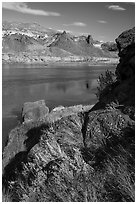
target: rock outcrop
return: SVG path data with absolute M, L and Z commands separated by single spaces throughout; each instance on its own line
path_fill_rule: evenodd
M 46 105 L 44 100 L 39 100 L 41 101 L 32 102 L 28 102 L 24 103 L 24 108 L 23 106 L 22 114 L 23 122 L 37 121 L 38 119 L 42 118 L 47 115 L 48 115 L 49 111 L 49 109 Z
M 116 40 L 116 41 L 118 45 L 120 61 L 116 68 L 116 75 L 117 79 L 116 82 L 105 88 L 102 93 L 100 97 L 100 102 L 104 103 L 104 106 L 108 104 L 108 103 L 115 102 L 117 107 L 117 105 L 123 106 L 123 111 L 126 112 L 128 111 L 130 116 L 131 114 L 133 118 L 134 116 L 135 110 L 134 112 L 135 102 L 135 28 L 129 30 L 122 33 Z
M 93 107 L 87 107 L 79 106 L 71 108 L 61 108 L 53 110 L 46 116 L 37 121 L 23 124 L 17 127 L 10 133 L 9 142 L 3 153 L 3 186 L 4 192 L 8 192 L 10 201 L 45 202 L 130 202 L 135 200 L 134 178 L 135 158 L 135 141 L 134 94 L 134 81 L 135 62 L 134 59 L 134 32 L 131 30 L 123 33 L 117 39 L 120 57 L 120 62 L 116 69 L 117 78 L 115 82 L 106 87 L 100 95 L 99 102 Z M 124 74 L 123 69 L 128 70 L 133 70 Z
M 107 43 L 103 43 L 102 42 L 101 47 L 103 50 L 107 50 L 111 52 L 114 51 L 118 51 L 117 44 L 113 42 L 105 42 Z
M 93 44 L 94 41 L 91 35 L 88 35 L 87 39 L 86 39 L 88 44 L 94 45 Z
M 107 52 L 101 49 L 94 46 L 93 44 L 93 40 L 91 36 L 92 35 L 85 36 L 81 36 L 77 37 L 77 38 L 64 31 L 63 33 L 59 34 L 53 43 L 52 43 L 48 46 L 52 48 L 54 47 L 62 49 L 72 54 L 73 55 L 81 56 L 96 57 L 113 57 L 113 55 L 109 54 L 111 53 L 107 51 Z
M 120 62 L 116 69 L 116 73 L 120 80 L 126 80 L 130 78 L 130 79 L 135 77 L 135 28 L 133 28 L 128 31 L 129 32 L 123 32 L 116 40 L 118 46 L 119 52 Z

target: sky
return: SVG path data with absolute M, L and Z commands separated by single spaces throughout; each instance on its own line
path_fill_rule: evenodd
M 30 22 L 30 23 L 34 22 L 39 24 L 47 28 L 52 28 L 58 30 L 64 30 L 72 32 L 74 34 L 91 34 L 93 38 L 97 40 L 108 41 L 114 41 L 117 37 L 119 35 L 125 30 L 129 29 L 135 26 L 135 4 L 132 2 L 23 2 L 2 2 L 2 21 L 6 20 L 10 22 L 14 21 L 25 22 Z

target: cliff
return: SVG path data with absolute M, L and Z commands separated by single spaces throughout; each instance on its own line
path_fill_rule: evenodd
M 123 32 L 116 40 L 119 49 L 120 61 L 116 69 L 116 80 L 108 84 L 101 92 L 99 96 L 99 102 L 92 107 L 85 107 L 81 106 L 65 108 L 62 107 L 55 109 L 42 118 L 41 117 L 36 121 L 25 122 L 10 132 L 8 145 L 5 148 L 3 154 L 3 201 L 7 197 L 9 201 L 42 202 L 130 202 L 135 200 L 134 177 L 135 158 L 134 153 L 135 138 L 134 95 L 135 97 L 134 87 L 135 71 L 134 28 L 129 31 Z
M 82 36 L 75 38 L 74 36 L 70 36 L 69 34 L 64 31 L 63 33 L 59 34 L 57 38 L 54 42 L 49 45 L 49 47 L 56 47 L 64 50 L 68 52 L 73 54 L 73 55 L 93 57 L 95 56 L 98 57 L 111 57 L 111 54 L 100 49 L 95 47 L 93 44 L 93 40 L 91 36 L 89 34 L 86 38 L 86 36 Z

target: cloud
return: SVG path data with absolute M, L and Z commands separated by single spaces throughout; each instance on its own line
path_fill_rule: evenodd
M 60 14 L 59 13 L 47 11 L 34 9 L 29 8 L 27 4 L 26 3 L 18 2 L 3 2 L 2 4 L 2 8 L 10 10 L 12 10 L 26 14 L 38 15 L 47 16 L 60 16 Z
M 127 10 L 125 8 L 121 7 L 118 5 L 108 5 L 107 8 L 111 10 L 118 11 L 122 11 Z
M 86 24 L 81 22 L 74 22 L 73 25 L 75 26 L 79 26 L 83 27 L 87 25 Z
M 99 20 L 96 22 L 104 24 L 108 22 L 103 20 Z
M 86 24 L 82 22 L 74 22 L 70 24 L 62 24 L 65 26 L 78 26 L 82 27 L 86 26 Z

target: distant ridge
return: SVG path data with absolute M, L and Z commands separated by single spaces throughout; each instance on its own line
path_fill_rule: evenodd
M 5 56 L 6 53 L 6 58 L 3 59 L 9 59 L 9 54 L 13 54 L 15 55 L 14 59 L 17 60 L 19 54 L 20 56 L 20 61 L 24 60 L 25 55 L 29 55 L 33 61 L 34 56 L 33 55 L 37 56 L 37 61 L 39 61 L 39 58 L 44 57 L 44 62 L 46 59 L 46 57 L 58 57 L 58 61 L 65 57 L 74 56 L 74 58 L 81 59 L 81 57 L 91 59 L 94 57 L 105 57 L 109 58 L 116 57 L 117 54 L 107 49 L 102 49 L 101 42 L 93 39 L 91 35 L 86 35 L 76 36 L 71 33 L 64 31 L 63 32 L 42 26 L 36 23 L 28 23 L 14 22 L 10 22 L 4 21 L 2 24 L 2 36 L 3 34 L 2 47 L 3 45 L 2 51 Z M 22 58 L 21 56 L 22 53 Z

